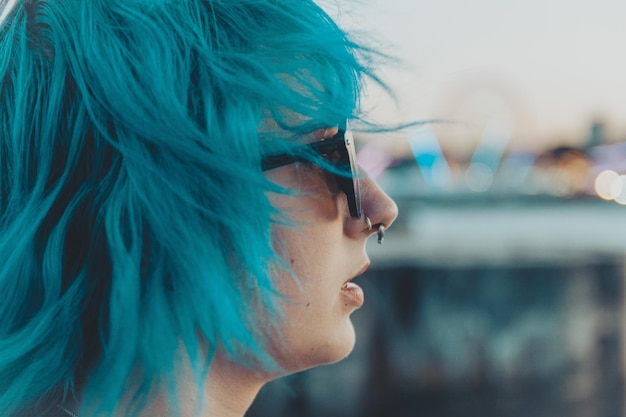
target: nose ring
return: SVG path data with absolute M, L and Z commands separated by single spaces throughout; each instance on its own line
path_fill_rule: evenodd
M 368 230 L 372 230 L 372 223 L 370 219 L 366 214 L 365 216 L 365 220 L 367 224 L 368 228 Z
M 378 238 L 378 244 L 382 244 L 384 240 L 384 236 L 385 228 L 383 224 L 381 223 L 378 228 L 377 236 Z

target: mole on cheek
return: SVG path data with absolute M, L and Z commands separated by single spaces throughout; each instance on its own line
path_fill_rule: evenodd
M 295 263 L 295 259 L 291 259 L 290 262 L 292 265 Z

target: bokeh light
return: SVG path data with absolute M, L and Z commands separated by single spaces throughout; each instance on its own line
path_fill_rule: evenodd
M 611 188 L 615 196 L 614 199 L 618 204 L 626 205 L 626 175 L 621 175 L 616 179 L 612 181 Z
M 623 188 L 622 181 L 619 174 L 612 170 L 603 170 L 596 178 L 594 184 L 594 188 L 597 195 L 601 198 L 607 200 L 614 200 L 618 195 L 622 193 Z

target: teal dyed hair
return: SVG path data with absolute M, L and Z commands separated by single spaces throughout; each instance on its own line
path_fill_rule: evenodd
M 270 118 L 295 135 L 358 115 L 357 105 L 361 80 L 367 73 L 368 52 L 352 42 L 312 0 L 17 0 L 13 8 L 0 10 L 7 17 L 0 24 L 0 416 L 20 416 L 49 407 L 80 390 L 87 403 L 109 413 L 129 388 L 136 392 L 135 412 L 156 388 L 175 392 L 174 373 L 184 354 L 189 356 L 199 382 L 218 346 L 245 366 L 275 367 L 261 335 L 277 320 L 259 319 L 259 307 L 275 319 L 280 313 L 269 267 L 277 261 L 268 232 L 275 214 L 265 195 L 272 188 L 260 171 L 260 156 L 272 146 L 290 147 L 276 132 L 259 133 L 263 121 Z M 139 369 L 145 383 L 139 387 L 127 387 L 128 377 Z

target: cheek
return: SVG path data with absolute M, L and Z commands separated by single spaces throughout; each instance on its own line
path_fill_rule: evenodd
M 313 225 L 338 219 L 340 213 L 337 201 L 338 194 L 334 189 L 332 178 L 317 167 L 303 164 L 293 164 L 282 168 L 271 171 L 267 174 L 269 180 L 284 188 L 292 191 L 290 195 L 274 193 L 268 194 L 269 202 L 295 225 L 303 230 Z
M 324 258 L 325 244 L 322 227 L 315 230 L 304 230 L 283 226 L 274 226 L 272 232 L 273 246 L 283 262 L 282 267 L 277 268 L 275 284 L 278 290 L 286 296 L 289 300 L 294 301 L 301 299 L 310 289 L 314 287 L 320 264 L 318 260 Z
M 277 288 L 285 297 L 281 305 L 284 312 L 284 320 L 279 326 L 283 337 L 273 346 L 279 361 L 289 372 L 309 368 L 316 365 L 338 361 L 350 352 L 354 343 L 354 332 L 349 317 L 350 310 L 346 308 L 339 294 L 345 273 L 341 270 L 346 260 L 341 256 L 340 239 L 327 237 L 334 235 L 332 229 L 321 225 L 314 231 L 305 232 L 277 226 L 274 231 L 275 242 L 283 249 L 279 252 L 295 277 L 287 271 L 277 271 L 276 280 Z
M 273 174 L 272 180 L 284 187 L 297 190 L 298 195 L 270 194 L 270 202 L 285 216 L 277 219 L 272 228 L 273 246 L 282 259 L 284 269 L 277 266 L 275 274 L 276 289 L 285 296 L 281 304 L 284 310 L 284 320 L 279 325 L 283 337 L 272 341 L 273 349 L 280 363 L 289 371 L 297 371 L 320 364 L 338 361 L 349 353 L 354 343 L 354 332 L 349 319 L 350 310 L 345 307 L 340 295 L 341 285 L 348 277 L 345 260 L 350 251 L 344 235 L 344 219 L 337 195 L 329 186 L 326 178 L 321 171 L 301 171 L 291 168 Z
M 285 269 L 279 272 L 280 279 L 276 282 L 278 289 L 285 295 L 294 300 L 298 300 L 320 287 L 322 279 L 332 271 L 326 271 L 333 262 L 333 256 L 340 252 L 343 235 L 343 227 L 335 200 L 330 198 L 326 186 L 323 193 L 309 189 L 308 195 L 294 196 L 276 195 L 272 196 L 272 204 L 281 211 L 282 219 L 278 219 L 272 228 L 271 235 L 274 249 L 282 260 Z

